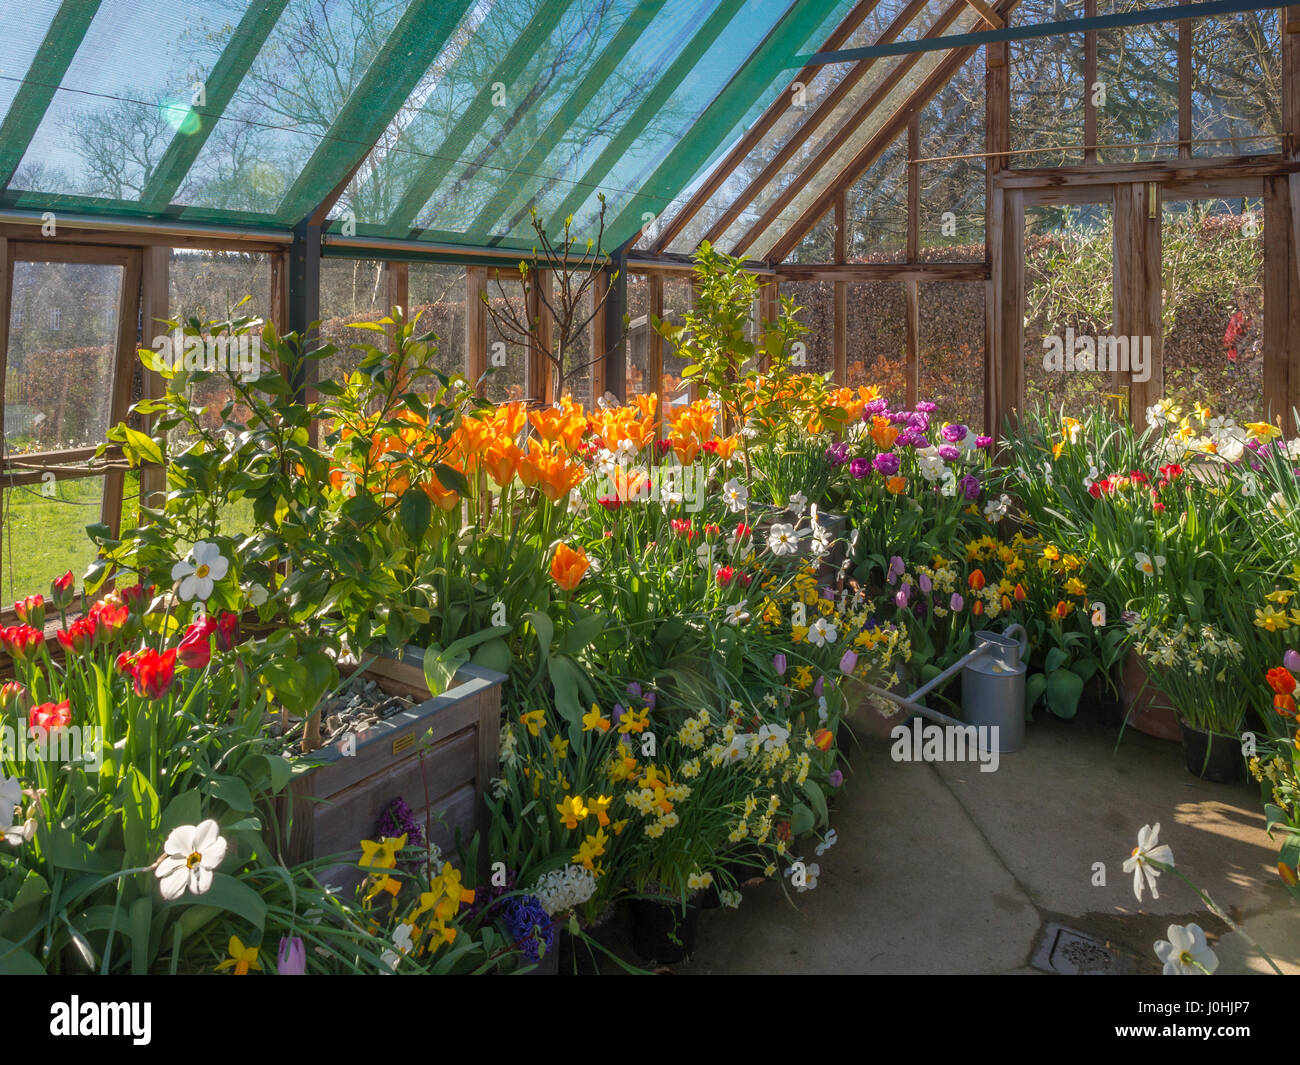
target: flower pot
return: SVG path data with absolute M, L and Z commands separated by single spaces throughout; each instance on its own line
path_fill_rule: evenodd
M 1146 675 L 1139 656 L 1131 652 L 1125 658 L 1122 677 L 1122 690 L 1127 724 L 1143 733 L 1160 739 L 1177 740 L 1182 736 L 1175 710 L 1164 699 L 1160 692 L 1146 682 Z
M 604 952 L 601 947 L 606 946 L 614 928 L 613 907 L 609 907 L 593 924 L 583 927 L 585 938 L 573 935 L 569 930 L 569 924 L 566 919 L 558 925 L 556 954 L 559 975 L 599 975 L 600 965 Z
M 1230 784 L 1242 781 L 1244 774 L 1244 764 L 1240 741 L 1234 736 L 1211 732 L 1196 728 L 1179 719 L 1187 769 L 1194 775 L 1213 782 Z
M 487 827 L 483 791 L 497 770 L 501 673 L 466 664 L 459 669 L 449 690 L 432 698 L 423 676 L 422 652 L 413 649 L 398 657 L 381 654 L 366 670 L 384 692 L 414 700 L 413 706 L 371 725 L 348 742 L 324 747 L 303 758 L 312 767 L 296 774 L 288 790 L 277 801 L 277 816 L 282 832 L 282 859 L 289 865 L 335 854 L 350 862 L 360 856 L 359 841 L 374 838 L 381 815 L 396 797 L 406 800 L 418 825 L 433 817 L 429 839 L 447 853 L 454 851 L 456 831 L 466 837 Z M 363 872 L 345 863 L 326 870 L 321 879 L 331 888 L 358 883 Z
M 696 905 L 671 898 L 657 899 L 639 898 L 628 901 L 632 947 L 643 960 L 669 964 L 681 961 L 693 950 L 696 938 L 699 909 Z

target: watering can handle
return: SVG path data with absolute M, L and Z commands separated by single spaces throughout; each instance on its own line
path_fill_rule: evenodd
M 1019 650 L 1021 661 L 1025 661 L 1028 650 L 1028 636 L 1026 631 L 1023 626 L 1018 623 L 1012 623 L 1004 632 L 1004 636 L 1010 638 L 1018 634 L 1019 644 Z

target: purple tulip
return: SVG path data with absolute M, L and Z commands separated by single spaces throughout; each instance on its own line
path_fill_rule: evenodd
M 986 450 L 990 448 L 993 442 L 992 436 L 978 436 L 976 442 L 976 447 L 981 450 Z
M 911 588 L 910 583 L 904 582 L 895 596 L 895 603 L 900 608 L 906 607 L 910 599 Z
M 960 449 L 955 446 L 948 444 L 944 444 L 938 450 L 939 457 L 948 462 L 956 461 L 960 456 Z
M 1293 673 L 1300 673 L 1300 653 L 1293 649 L 1288 649 L 1283 656 L 1283 663 L 1286 668 Z
M 919 586 L 922 593 L 927 596 L 931 593 L 932 587 L 932 582 L 927 574 L 923 573 L 919 576 Z
M 871 470 L 871 461 L 864 457 L 854 458 L 850 463 L 850 472 L 853 477 L 860 480 L 866 476 Z
M 642 695 L 642 688 L 638 682 L 633 681 L 627 685 L 626 694 L 634 698 L 639 699 Z
M 915 409 L 919 412 L 930 413 L 936 410 L 936 403 L 929 401 L 920 401 L 915 405 Z
M 979 479 L 973 475 L 968 474 L 959 480 L 959 486 L 964 494 L 965 499 L 969 501 L 975 500 L 980 496 L 981 486 Z
M 887 583 L 893 585 L 902 575 L 906 565 L 899 555 L 891 556 L 887 574 Z
M 842 786 L 843 782 L 843 774 L 841 770 L 836 769 L 831 771 L 828 777 L 828 783 L 834 788 L 838 788 Z
M 930 426 L 930 419 L 928 414 L 922 413 L 917 413 L 912 416 L 909 421 L 909 428 L 914 431 L 921 432 L 927 432 Z
M 644 705 L 647 710 L 652 711 L 655 709 L 657 702 L 657 696 L 656 692 L 652 691 L 644 696 Z
M 778 676 L 784 676 L 787 668 L 787 661 L 786 656 L 782 653 L 776 653 L 773 658 L 773 666 Z
M 900 460 L 897 454 L 890 452 L 884 452 L 875 456 L 872 464 L 875 469 L 884 476 L 888 477 L 897 474 L 900 467 Z
M 878 398 L 869 402 L 864 406 L 863 413 L 863 420 L 866 421 L 874 416 L 887 414 L 888 410 L 888 403 L 886 399 L 882 398 Z
M 847 442 L 841 441 L 832 445 L 826 450 L 825 457 L 832 465 L 837 467 L 842 465 L 848 461 L 848 455 L 849 447 Z
M 950 599 L 950 609 L 954 612 L 961 612 L 964 608 L 964 601 L 962 597 L 959 593 L 954 592 Z
M 919 450 L 923 450 L 929 448 L 931 444 L 928 438 L 924 435 L 918 433 L 913 436 L 913 446 Z
M 813 693 L 815 697 L 819 698 L 823 695 L 825 686 L 825 680 L 824 676 L 819 676 L 813 687 Z
M 945 425 L 941 431 L 942 437 L 951 444 L 959 444 L 966 438 L 968 430 L 965 425 L 959 424 Z
M 909 428 L 900 433 L 895 442 L 895 447 L 906 447 L 913 446 L 917 436 L 914 430 Z
M 277 959 L 277 974 L 282 975 L 306 975 L 306 961 L 305 944 L 301 937 L 281 937 Z
M 620 704 L 616 703 L 613 708 L 611 715 L 611 721 L 612 725 L 617 726 L 619 723 L 624 712 L 624 707 Z
M 856 667 L 858 656 L 852 649 L 846 650 L 840 661 L 839 667 L 841 672 L 846 675 L 851 674 Z

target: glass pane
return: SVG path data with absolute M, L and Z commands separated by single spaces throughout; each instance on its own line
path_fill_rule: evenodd
M 906 259 L 907 225 L 907 141 L 904 137 L 895 141 L 872 167 L 850 187 L 847 198 L 847 254 L 850 261 L 869 263 L 902 262 Z
M 215 321 L 224 320 L 242 299 L 250 298 L 236 313 L 266 319 L 270 316 L 270 256 L 264 253 L 249 253 L 172 248 L 169 265 L 169 314 Z
M 0 603 L 8 605 L 35 592 L 49 596 L 51 579 L 71 570 L 78 582 L 96 556 L 96 549 L 85 533 L 86 526 L 100 522 L 104 481 L 102 475 L 51 480 L 3 489 L 3 540 L 0 544 Z
M 629 317 L 627 345 L 626 392 L 629 399 L 634 395 L 644 395 L 654 391 L 647 380 L 650 330 L 649 321 L 649 285 L 646 275 L 631 273 L 627 276 L 627 313 Z
M 1053 146 L 1082 145 L 1084 138 L 1083 105 L 1084 93 L 1084 34 L 1009 42 L 1011 112 L 1010 145 L 1013 152 L 1025 152 L 1011 157 L 1011 167 L 1025 168 L 1082 164 L 1082 149 L 1050 151 Z M 1015 24 L 1030 25 L 1072 17 L 1061 10 L 1058 0 L 1022 0 L 1010 18 Z M 1075 4 L 1072 15 L 1082 15 L 1082 4 Z
M 409 315 L 420 314 L 416 329 L 421 331 L 432 330 L 438 337 L 438 354 L 435 364 L 446 373 L 467 373 L 466 319 L 466 270 L 463 266 L 420 263 L 411 263 L 408 268 Z
M 1097 346 L 1104 337 L 1108 345 L 1112 327 L 1113 211 L 1109 203 L 1064 208 L 1035 207 L 1025 210 L 1025 280 L 1026 302 L 1023 341 L 1027 407 L 1041 402 L 1076 417 L 1088 406 L 1104 407 L 1115 402 L 1106 398 L 1126 389 L 1116 388 L 1111 371 L 1097 369 Z
M 666 406 L 670 404 L 674 406 L 690 403 L 690 387 L 682 385 L 681 372 L 689 364 L 685 358 L 673 352 L 670 345 L 665 342 L 662 385 L 660 392 Z M 693 285 L 689 278 L 670 276 L 664 279 L 664 319 L 676 325 L 684 324 L 686 313 L 692 308 L 694 301 Z
M 342 379 L 355 370 L 364 355 L 351 346 L 365 343 L 386 349 L 386 340 L 373 331 L 351 328 L 350 323 L 375 321 L 386 316 L 387 291 L 384 263 L 374 260 L 325 258 L 320 262 L 320 335 L 323 342 L 333 343 L 340 350 L 318 363 L 317 372 L 321 379 Z
M 894 406 L 902 406 L 906 397 L 906 298 L 904 282 L 882 281 L 848 284 L 847 381 L 848 386 L 875 385 Z
M 981 282 L 919 282 L 919 398 L 937 403 L 936 419 L 964 423 L 977 430 L 984 429 L 985 284 Z
M 1280 151 L 1281 103 L 1280 41 L 1277 9 L 1246 12 L 1226 17 L 1197 20 L 1192 23 L 1192 139 L 1216 141 L 1192 146 L 1195 155 L 1242 155 Z M 1264 139 L 1229 140 L 1220 138 L 1257 138 L 1262 134 Z
M 797 264 L 822 264 L 835 262 L 835 212 L 831 210 L 826 212 L 801 240 L 784 261 Z
M 1097 32 L 1097 88 L 1093 95 L 1097 105 L 1098 144 L 1134 144 L 1133 148 L 1098 149 L 1098 162 L 1111 163 L 1177 157 L 1178 109 L 1177 23 L 1173 22 Z M 1123 13 L 1145 6 L 1141 0 L 1099 0 L 1098 14 Z
M 489 399 L 498 402 L 530 398 L 527 345 L 524 341 L 528 326 L 527 302 L 519 276 L 494 278 L 490 271 L 487 289 L 489 301 L 487 329 L 487 361 L 489 373 L 486 394 Z
M 112 265 L 17 261 L 14 266 L 4 417 L 6 445 L 9 454 L 100 444 L 108 430 L 123 267 Z
M 835 283 L 827 281 L 781 281 L 780 296 L 792 298 L 799 308 L 794 317 L 808 329 L 798 340 L 805 345 L 803 365 L 797 365 L 797 358 L 792 360 L 792 368 L 797 372 L 822 374 L 831 372 L 834 368 Z
M 1164 394 L 1182 407 L 1204 404 L 1243 421 L 1286 412 L 1265 410 L 1262 343 L 1264 317 L 1263 296 L 1263 212 L 1260 200 L 1200 200 L 1165 203 L 1162 214 L 1162 254 L 1164 285 L 1163 327 Z
M 985 164 L 979 153 L 984 152 L 984 66 L 982 50 L 964 65 L 919 115 L 920 158 L 938 160 L 918 165 L 919 195 L 919 258 L 926 262 L 984 261 Z
M 11 31 L 0 37 L 0 70 L 10 76 L 0 79 L 0 121 L 4 120 L 15 96 L 19 90 L 22 76 L 29 71 L 44 37 L 60 5 L 59 0 L 31 0 L 7 15 L 15 21 Z M 30 187 L 23 185 L 14 187 Z
M 563 391 L 575 401 L 589 408 L 593 402 L 592 387 L 592 329 L 590 325 L 584 325 L 592 315 L 595 295 L 591 285 L 578 297 L 571 327 L 573 335 L 566 345 L 563 360 L 566 370 L 566 379 Z M 575 277 L 573 282 L 575 287 L 582 284 L 582 277 Z M 556 330 L 557 349 L 559 342 L 559 329 L 557 325 Z

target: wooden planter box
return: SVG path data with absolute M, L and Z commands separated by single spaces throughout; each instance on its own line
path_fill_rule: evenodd
M 365 671 L 386 693 L 416 699 L 418 704 L 355 735 L 355 754 L 345 755 L 336 743 L 303 758 L 317 764 L 296 776 L 276 805 L 284 840 L 283 859 L 289 864 L 338 854 L 353 862 L 360 854 L 359 840 L 377 838 L 379 818 L 394 799 L 403 798 L 423 829 L 427 810 L 430 814 L 429 837 L 450 858 L 457 828 L 464 839 L 487 828 L 487 808 L 481 797 L 498 770 L 500 688 L 506 675 L 468 664 L 459 668 L 451 688 L 441 696 L 431 697 L 423 675 L 421 651 L 408 651 L 403 658 L 379 657 Z M 358 880 L 359 872 L 342 865 L 326 872 L 323 882 L 337 884 Z

